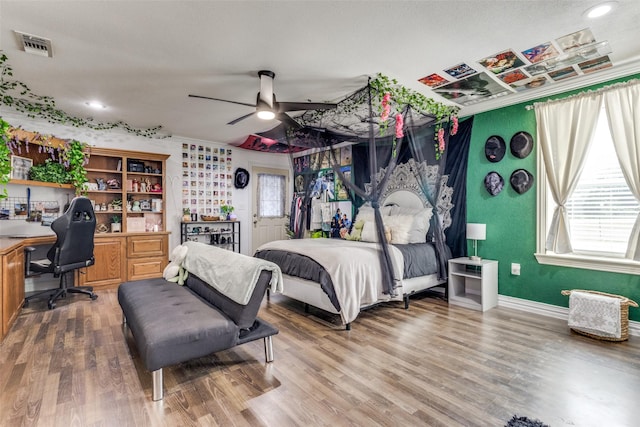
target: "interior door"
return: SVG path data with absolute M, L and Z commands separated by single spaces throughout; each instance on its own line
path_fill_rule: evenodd
M 270 241 L 287 239 L 286 228 L 288 221 L 288 216 L 290 199 L 289 192 L 289 170 L 253 167 L 252 172 L 253 182 L 252 189 L 254 197 L 252 216 L 252 254 L 261 245 Z

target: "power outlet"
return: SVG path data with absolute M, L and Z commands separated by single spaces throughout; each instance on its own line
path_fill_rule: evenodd
M 514 275 L 520 275 L 521 271 L 521 267 L 519 263 L 512 263 L 511 266 L 511 274 Z

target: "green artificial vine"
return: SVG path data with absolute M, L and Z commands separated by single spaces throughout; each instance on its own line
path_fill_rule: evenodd
M 64 147 L 60 150 L 60 161 L 64 164 L 68 171 L 68 182 L 74 186 L 76 190 L 76 194 L 80 194 L 85 192 L 85 184 L 88 180 L 87 176 L 87 172 L 84 166 L 88 163 L 89 157 L 88 144 L 73 140 L 66 143 Z
M 111 122 L 93 122 L 93 118 L 81 118 L 70 115 L 56 107 L 53 97 L 37 95 L 23 82 L 12 79 L 13 71 L 8 62 L 8 58 L 3 52 L 0 56 L 0 103 L 12 108 L 30 118 L 40 118 L 52 123 L 68 125 L 75 127 L 83 127 L 96 130 L 108 130 L 116 128 L 120 128 L 133 135 L 149 138 L 167 138 L 171 135 L 160 135 L 161 126 L 145 129 L 137 129 L 123 121 Z
M 0 185 L 2 186 L 2 190 L 0 193 L 0 200 L 5 198 L 8 196 L 6 186 L 10 179 L 11 165 L 11 151 L 9 145 L 10 136 L 9 131 L 10 125 L 0 117 Z
M 382 114 L 382 98 L 385 93 L 389 93 L 396 107 L 397 112 L 401 112 L 410 107 L 423 113 L 435 116 L 437 124 L 441 124 L 444 120 L 458 115 L 459 107 L 447 105 L 398 84 L 397 79 L 392 79 L 382 74 L 378 73 L 375 78 L 370 81 L 371 86 L 377 99 L 378 110 Z

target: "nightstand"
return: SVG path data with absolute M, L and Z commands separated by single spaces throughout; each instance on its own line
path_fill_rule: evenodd
M 468 257 L 462 257 L 460 258 L 450 259 L 448 263 L 449 272 L 448 279 L 448 298 L 450 304 L 457 305 L 472 309 L 483 311 L 483 312 L 496 306 L 498 301 L 498 261 L 482 259 L 483 260 L 472 260 Z

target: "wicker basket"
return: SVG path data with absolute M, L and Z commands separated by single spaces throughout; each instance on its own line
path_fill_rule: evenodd
M 561 291 L 561 295 L 569 296 L 573 292 L 583 292 L 606 296 L 620 299 L 621 331 L 621 338 L 611 337 L 607 337 L 594 334 L 571 328 L 571 330 L 579 334 L 593 338 L 606 341 L 612 341 L 619 342 L 628 340 L 629 334 L 629 325 L 628 314 L 629 306 L 638 307 L 638 305 L 635 301 L 623 296 L 591 290 L 585 290 L 576 289 L 572 290 L 565 290 Z

